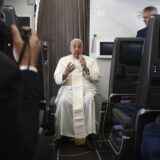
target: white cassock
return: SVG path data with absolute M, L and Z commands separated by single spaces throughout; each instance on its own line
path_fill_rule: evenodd
M 60 138 L 60 136 L 64 136 L 71 137 L 78 139 L 82 139 L 86 137 L 88 135 L 94 133 L 96 133 L 95 112 L 95 107 L 94 96 L 96 93 L 96 88 L 94 84 L 96 82 L 100 79 L 100 71 L 98 66 L 96 62 L 93 58 L 83 55 L 86 61 L 86 65 L 89 70 L 90 74 L 90 75 L 85 74 L 81 65 L 79 61 L 80 60 L 75 59 L 72 55 L 68 55 L 68 56 L 61 58 L 59 61 L 54 74 L 55 82 L 59 85 L 61 85 L 60 90 L 59 88 L 58 94 L 55 101 L 57 106 L 56 111 L 56 139 Z M 67 78 L 63 81 L 62 79 L 62 75 L 65 71 L 66 67 L 70 62 L 76 66 L 75 70 L 70 73 Z

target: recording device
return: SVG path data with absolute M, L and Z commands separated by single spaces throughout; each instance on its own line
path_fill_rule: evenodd
M 1 51 L 6 54 L 13 58 L 12 51 L 13 47 L 12 36 L 11 31 L 11 27 L 6 25 L 3 20 L 0 20 L 0 51 Z M 20 30 L 19 28 L 21 36 L 24 42 L 28 41 L 30 36 L 31 31 L 30 29 L 28 30 L 21 28 Z
M 11 31 L 10 27 L 7 27 L 1 19 L 0 22 L 0 51 L 1 51 L 9 55 L 10 56 L 12 56 L 12 50 L 13 46 L 12 39 Z
M 29 26 L 29 24 L 21 24 L 19 23 L 20 17 L 17 16 L 13 7 L 8 5 L 3 7 L 3 11 L 0 14 L 0 50 L 9 56 L 14 59 L 13 56 L 13 46 L 11 30 L 11 25 L 14 24 L 18 27 L 23 40 L 24 40 L 24 42 L 28 41 L 30 34 L 31 30 L 29 30 L 21 29 L 22 26 Z

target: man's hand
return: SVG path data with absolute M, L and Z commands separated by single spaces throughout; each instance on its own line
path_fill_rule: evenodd
M 85 58 L 81 55 L 79 56 L 80 58 L 80 63 L 83 68 L 87 67 L 86 66 L 86 62 Z
M 33 30 L 31 30 L 31 34 L 29 40 L 29 45 L 27 45 L 25 51 L 24 50 L 24 55 L 20 64 L 21 65 L 28 65 L 30 62 L 30 66 L 36 67 L 38 62 L 38 58 L 40 53 L 40 50 L 41 46 L 37 35 L 35 31 Z M 14 49 L 17 57 L 19 58 L 22 48 L 24 44 L 24 41 L 23 41 L 19 31 L 17 27 L 14 25 L 12 25 L 11 28 L 12 37 L 13 41 Z M 30 29 L 29 27 L 25 27 L 24 29 Z
M 62 76 L 63 80 L 65 80 L 69 74 L 70 73 L 75 69 L 75 65 L 73 64 L 71 64 L 71 61 L 66 67 L 65 72 L 64 70 L 63 77 Z
M 80 63 L 83 68 L 83 71 L 87 74 L 89 75 L 90 74 L 89 70 L 86 65 L 86 61 L 84 57 L 81 55 L 80 58 Z

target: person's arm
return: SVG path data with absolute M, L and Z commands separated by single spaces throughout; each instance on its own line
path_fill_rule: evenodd
M 29 63 L 29 67 L 32 66 L 30 67 L 34 67 L 36 68 L 38 61 L 40 50 L 40 42 L 36 33 L 32 28 L 31 33 L 29 40 L 29 45 L 27 45 L 25 51 L 24 50 L 24 55 L 21 61 L 20 66 L 28 66 Z M 18 29 L 15 25 L 12 25 L 11 29 L 13 41 L 14 48 L 16 53 L 17 58 L 19 59 L 22 48 L 24 44 L 24 42 L 21 37 L 20 33 Z M 28 27 L 24 28 L 24 29 L 28 30 L 29 28 Z
M 65 82 L 66 79 L 67 81 L 67 77 L 68 79 L 70 73 L 75 69 L 75 65 L 73 64 L 71 64 L 71 62 L 66 65 L 64 63 L 65 59 L 63 58 L 61 58 L 58 63 L 54 73 L 54 77 L 56 84 L 61 85 Z
M 63 81 L 63 73 L 65 68 L 63 64 L 63 58 L 61 58 L 58 63 L 54 73 L 54 78 L 57 85 L 61 85 Z
M 24 118 L 31 131 L 36 142 L 37 139 L 38 130 L 39 124 L 38 125 L 39 114 L 39 100 L 38 83 L 38 79 L 37 68 L 36 68 L 38 61 L 40 50 L 40 45 L 39 40 L 35 31 L 31 29 L 31 34 L 29 40 L 29 46 L 28 43 L 24 51 L 24 55 L 19 66 L 21 71 L 21 90 L 19 100 L 19 104 L 22 110 Z M 12 33 L 13 43 L 16 55 L 19 59 L 20 53 L 24 44 L 19 31 L 15 25 L 13 25 L 11 29 Z

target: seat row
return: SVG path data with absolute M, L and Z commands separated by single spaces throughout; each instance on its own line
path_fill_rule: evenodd
M 103 130 L 99 130 L 99 136 L 103 132 L 105 135 L 105 137 L 114 154 L 114 159 L 125 160 L 131 159 L 133 156 L 133 159 L 142 159 L 141 151 L 141 147 L 143 142 L 143 138 L 144 129 L 148 124 L 155 123 L 156 119 L 160 114 L 160 68 L 160 34 L 156 34 L 160 32 L 160 15 L 152 17 L 149 24 L 148 29 L 147 36 L 145 40 L 140 38 L 116 38 L 114 44 L 111 66 L 110 76 L 109 91 L 109 99 L 101 109 L 101 110 L 105 112 L 105 117 L 100 124 L 100 125 Z

